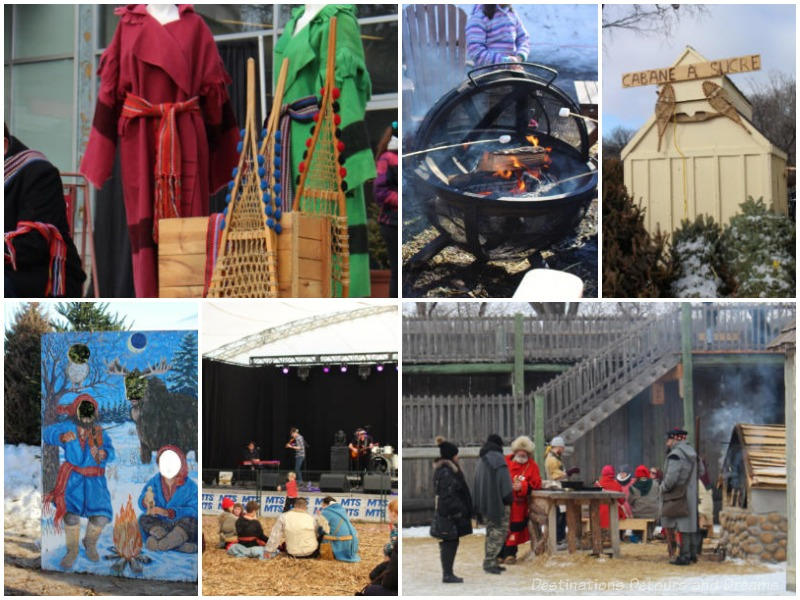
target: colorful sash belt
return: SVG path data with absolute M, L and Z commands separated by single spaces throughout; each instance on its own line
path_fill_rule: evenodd
M 74 472 L 87 477 L 103 477 L 106 471 L 101 467 L 78 467 L 66 461 L 60 465 L 57 475 L 56 485 L 52 491 L 44 497 L 42 504 L 45 513 L 49 512 L 49 504 L 52 503 L 56 505 L 56 510 L 54 520 L 54 526 L 57 532 L 60 530 L 60 523 L 66 513 L 65 491 L 70 475 Z
M 7 252 L 5 256 L 5 262 L 11 264 L 13 269 L 17 271 L 16 252 L 13 243 L 15 237 L 35 231 L 42 235 L 48 243 L 49 251 L 49 268 L 47 285 L 44 296 L 63 297 L 66 293 L 65 287 L 66 277 L 65 267 L 67 250 L 66 244 L 58 228 L 51 224 L 41 222 L 25 221 L 18 221 L 16 230 L 6 232 L 4 235 Z
M 176 115 L 183 112 L 196 112 L 200 110 L 198 96 L 184 102 L 153 104 L 129 92 L 123 105 L 121 116 L 131 119 L 142 117 L 160 117 L 157 145 L 155 169 L 155 188 L 153 234 L 153 240 L 158 244 L 158 223 L 160 219 L 180 217 L 179 209 L 181 194 L 181 154 L 179 134 L 177 130 Z

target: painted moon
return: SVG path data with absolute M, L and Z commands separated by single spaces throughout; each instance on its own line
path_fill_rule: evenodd
M 138 332 L 133 334 L 129 337 L 127 342 L 128 350 L 133 353 L 140 353 L 146 348 L 147 344 L 147 337 L 142 332 Z

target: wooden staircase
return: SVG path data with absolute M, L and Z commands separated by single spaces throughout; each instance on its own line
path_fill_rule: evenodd
M 680 363 L 681 340 L 680 321 L 680 310 L 673 310 L 651 321 L 636 325 L 629 333 L 605 346 L 537 389 L 533 396 L 543 395 L 545 404 L 545 435 L 548 440 L 555 435 L 561 435 L 569 445 L 582 436 Z

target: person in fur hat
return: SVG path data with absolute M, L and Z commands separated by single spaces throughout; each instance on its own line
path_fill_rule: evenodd
M 504 545 L 498 557 L 499 561 L 508 564 L 515 564 L 518 546 L 529 541 L 530 537 L 528 528 L 529 512 L 529 495 L 531 491 L 541 489 L 541 478 L 538 466 L 534 460 L 534 444 L 528 436 L 519 436 L 511 443 L 511 453 L 505 456 L 512 482 L 513 499 L 510 511 L 509 531 Z
M 64 461 L 60 464 L 54 489 L 45 495 L 42 502 L 45 516 L 52 512 L 51 503 L 56 507 L 53 522 L 56 531 L 65 531 L 67 552 L 60 564 L 63 569 L 71 569 L 79 556 L 80 518 L 84 516 L 88 520 L 83 543 L 87 558 L 95 563 L 100 560 L 97 545 L 102 529 L 112 520 L 113 512 L 105 472 L 106 465 L 115 459 L 115 452 L 110 437 L 99 424 L 99 409 L 97 401 L 89 394 L 83 393 L 77 396 L 71 404 L 58 405 L 57 412 L 68 416 L 67 420 L 60 421 L 43 429 L 42 434 L 43 443 L 63 448 Z
M 458 461 L 458 446 L 437 436 L 436 441 L 441 457 L 434 462 L 434 475 L 435 507 L 430 532 L 431 536 L 440 540 L 440 557 L 443 574 L 443 583 L 462 583 L 463 579 L 454 574 L 453 567 L 460 537 L 472 534 L 471 516 L 473 512 L 472 500 L 468 486 Z

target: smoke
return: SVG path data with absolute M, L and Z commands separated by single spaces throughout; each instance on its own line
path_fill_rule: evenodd
M 738 423 L 761 424 L 779 424 L 784 422 L 784 412 L 782 391 L 782 378 L 776 378 L 776 368 L 767 366 L 750 366 L 743 368 L 726 369 L 719 377 L 719 396 L 715 403 L 717 407 L 712 410 L 704 424 L 704 436 L 708 435 L 710 439 L 724 441 L 720 459 L 720 466 L 727 450 L 727 446 L 733 427 Z

